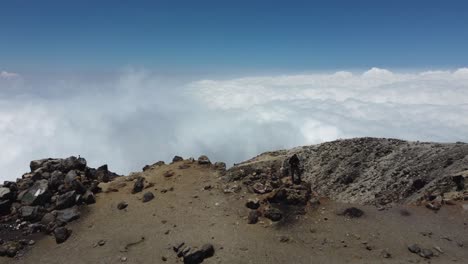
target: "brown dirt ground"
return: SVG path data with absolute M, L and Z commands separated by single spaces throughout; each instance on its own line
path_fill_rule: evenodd
M 68 225 L 74 232 L 65 243 L 57 245 L 52 237 L 45 237 L 21 257 L 14 259 L 0 258 L 1 263 L 121 263 L 121 257 L 127 257 L 126 263 L 181 263 L 172 250 L 172 246 L 182 241 L 191 246 L 200 246 L 208 242 L 215 246 L 216 254 L 203 263 L 215 263 L 468 263 L 468 212 L 461 210 L 461 205 L 445 206 L 437 213 L 421 207 L 395 207 L 380 212 L 374 207 L 358 206 L 366 212 L 362 218 L 352 219 L 336 215 L 338 209 L 348 206 L 323 199 L 319 208 L 306 207 L 305 215 L 295 215 L 293 208 L 288 212 L 289 216 L 281 222 L 273 223 L 263 217 L 256 225 L 248 225 L 246 218 L 249 210 L 244 206 L 246 199 L 255 195 L 246 192 L 244 187 L 239 193 L 223 194 L 223 183 L 218 171 L 186 161 L 153 168 L 141 173 L 154 186 L 136 194 L 130 194 L 133 184 L 126 176 L 117 180 L 127 184 L 118 191 L 98 194 L 97 204 L 84 207 L 82 218 Z M 413 242 L 437 252 L 433 246 L 439 247 L 445 252 L 428 260 L 409 252 L 407 246 Z M 155 199 L 147 203 L 142 203 L 141 198 L 146 190 L 155 193 Z M 121 252 L 126 244 L 138 241 L 141 237 L 145 238 L 143 242 L 129 247 L 127 252 Z M 126 210 L 117 210 L 116 205 L 124 200 L 129 204 Z M 168 170 L 176 172 L 171 178 L 162 176 Z M 392 258 L 382 258 L 382 250 L 389 252 Z M 407 209 L 412 215 L 402 216 L 400 210 Z M 106 240 L 105 246 L 93 246 L 100 240 Z M 188 164 L 190 168 L 178 169 L 181 164 Z M 282 236 L 289 238 L 287 242 L 279 241 Z M 203 189 L 208 185 L 213 187 L 208 190 Z M 161 192 L 172 187 L 173 191 Z M 430 236 L 421 233 L 432 232 Z M 167 261 L 163 262 L 161 257 L 166 257 Z

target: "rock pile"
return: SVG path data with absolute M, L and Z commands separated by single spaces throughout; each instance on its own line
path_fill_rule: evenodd
M 55 159 L 51 158 L 31 161 L 30 166 L 31 171 L 25 174 L 15 182 L 7 181 L 0 185 L 0 221 L 18 234 L 0 244 L 0 255 L 6 255 L 13 258 L 26 244 L 20 242 L 22 237 L 26 237 L 33 233 L 41 232 L 54 235 L 56 243 L 63 243 L 71 235 L 71 230 L 65 227 L 67 223 L 80 218 L 79 206 L 95 203 L 96 199 L 95 194 L 101 191 L 97 184 L 101 182 L 108 182 L 119 176 L 108 170 L 107 164 L 96 169 L 88 167 L 85 158 L 71 156 L 64 159 Z
M 282 209 L 290 207 L 298 207 L 302 209 L 306 205 L 307 205 L 312 196 L 310 183 L 304 182 L 296 184 L 292 184 L 290 177 L 284 177 L 290 175 L 285 175 L 279 174 L 279 170 L 275 170 L 270 168 L 257 168 L 249 173 L 248 176 L 241 178 L 242 185 L 245 186 L 248 191 L 258 197 L 248 199 L 245 206 L 251 210 L 248 215 L 247 220 L 248 224 L 255 224 L 261 216 L 269 219 L 274 222 L 280 221 L 284 216 Z M 225 190 L 225 193 L 230 193 Z

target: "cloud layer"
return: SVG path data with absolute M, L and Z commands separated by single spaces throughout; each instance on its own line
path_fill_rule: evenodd
M 160 160 L 169 161 L 174 155 L 193 156 L 207 154 L 214 160 L 222 160 L 231 163 L 246 159 L 263 151 L 317 143 L 334 139 L 362 136 L 393 137 L 411 140 L 446 141 L 468 141 L 468 68 L 453 71 L 393 72 L 383 69 L 373 68 L 361 73 L 340 71 L 335 73 L 247 77 L 243 78 L 199 80 L 184 82 L 174 79 L 167 79 L 145 71 L 127 71 L 118 76 L 96 81 L 82 79 L 56 79 L 52 81 L 36 81 L 2 72 L 0 80 L 0 169 L 0 180 L 17 178 L 26 171 L 30 160 L 45 157 L 61 157 L 79 155 L 86 157 L 93 167 L 107 162 L 111 169 L 123 174 L 139 169 L 144 165 Z

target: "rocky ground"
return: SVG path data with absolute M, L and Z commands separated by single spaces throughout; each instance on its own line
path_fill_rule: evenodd
M 15 182 L 6 182 L 0 189 L 1 220 L 0 263 L 247 263 L 465 263 L 468 259 L 468 197 L 465 184 L 468 167 L 468 144 L 451 144 L 421 143 L 386 139 L 361 138 L 337 141 L 289 150 L 268 152 L 226 170 L 224 163 L 213 163 L 203 156 L 196 160 L 177 157 L 169 164 L 161 162 L 146 166 L 143 171 L 120 177 L 103 166 L 97 169 L 88 168 L 83 158 L 50 159 L 31 162 L 31 171 Z M 294 154 L 298 154 L 303 183 L 293 184 L 289 178 L 290 170 L 288 160 Z

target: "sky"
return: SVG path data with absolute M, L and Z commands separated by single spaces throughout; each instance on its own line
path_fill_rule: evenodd
M 299 70 L 362 69 L 374 67 L 391 68 L 430 68 L 434 67 L 453 68 L 465 66 L 468 55 L 468 2 L 461 0 L 436 1 L 432 0 L 392 1 L 277 1 L 273 0 L 263 1 L 105 1 L 49 1 L 18 0 L 14 1 L 2 1 L 0 11 L 0 65 L 14 71 L 72 71 L 117 70 L 124 66 L 142 67 L 173 72 L 210 72 L 214 70 L 237 71 Z
M 170 161 L 173 156 L 196 157 L 205 153 L 214 161 L 224 161 L 231 165 L 266 151 L 324 142 L 341 138 L 368 136 L 444 142 L 468 141 L 468 3 L 464 1 L 135 1 L 18 1 L 0 2 L 0 163 L 0 180 L 17 178 L 27 171 L 30 160 L 49 157 L 84 156 L 93 168 L 107 163 L 111 169 L 124 175 L 160 160 Z

